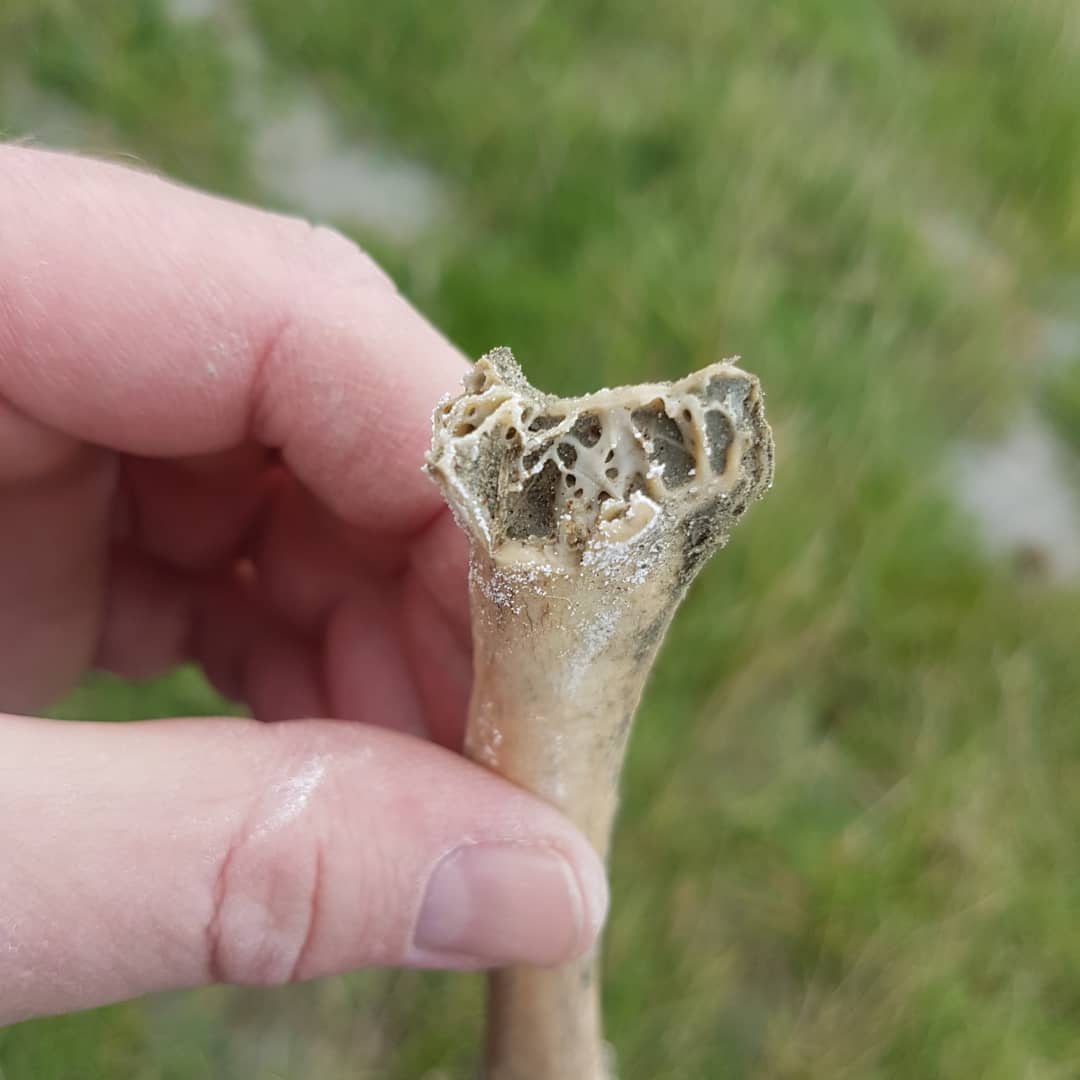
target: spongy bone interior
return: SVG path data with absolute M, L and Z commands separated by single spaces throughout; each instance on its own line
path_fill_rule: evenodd
M 455 464 L 473 494 L 483 493 L 473 513 L 496 508 L 497 520 L 483 523 L 494 541 L 502 537 L 520 541 L 563 541 L 574 547 L 587 542 L 599 526 L 628 517 L 642 500 L 656 507 L 682 491 L 693 497 L 703 485 L 731 489 L 739 478 L 738 453 L 731 452 L 760 404 L 753 392 L 754 383 L 735 367 L 698 380 L 597 393 L 581 399 L 563 399 L 539 393 L 527 382 L 508 350 L 495 350 L 480 361 L 466 379 L 464 395 L 442 405 L 436 423 L 454 443 Z

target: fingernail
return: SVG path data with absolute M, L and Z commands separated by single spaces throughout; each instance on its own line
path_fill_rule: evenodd
M 414 947 L 435 963 L 440 956 L 488 964 L 525 963 L 544 966 L 560 963 L 577 955 L 598 931 L 608 901 L 603 873 L 588 867 L 585 889 L 598 895 L 585 895 L 567 860 L 552 850 L 519 846 L 478 844 L 459 848 L 440 860 L 429 883 L 414 934 Z

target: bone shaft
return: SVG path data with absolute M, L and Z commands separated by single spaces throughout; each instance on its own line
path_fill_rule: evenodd
M 611 1080 L 606 1069 L 599 996 L 600 977 L 598 948 L 577 961 L 550 969 L 515 966 L 493 972 L 489 978 L 485 1080 Z M 537 738 L 513 738 L 518 752 L 503 754 L 499 771 L 519 784 L 553 801 L 580 827 L 603 857 L 606 853 L 616 806 L 616 789 L 607 782 L 607 761 L 600 765 L 592 781 L 569 785 L 565 777 L 559 782 L 559 798 L 553 798 L 552 777 L 538 768 L 529 747 L 544 736 L 542 726 L 529 723 L 537 717 L 507 717 L 503 730 L 521 729 Z M 587 759 L 579 759 L 581 780 L 585 781 L 592 771 Z M 543 712 L 548 713 L 566 703 L 548 702 Z
M 597 959 L 593 953 L 579 961 L 552 970 L 516 967 L 494 972 L 489 979 L 487 1061 L 484 1080 L 610 1080 L 601 1030 Z
M 599 953 L 595 949 L 578 961 L 551 970 L 516 966 L 494 972 L 489 978 L 486 1080 L 610 1080 L 605 1066 L 599 995 Z M 500 665 L 487 667 L 485 682 L 477 686 L 477 700 L 500 702 L 502 742 L 496 771 L 555 804 L 580 827 L 603 858 L 606 854 L 616 805 L 615 785 L 609 781 L 612 730 L 605 748 L 600 741 L 568 752 L 569 733 L 554 729 L 566 722 L 579 722 L 589 732 L 588 722 L 573 711 L 573 705 L 557 696 L 520 703 L 505 693 L 504 668 Z M 569 775 L 553 776 L 550 763 L 576 752 Z M 490 754 L 478 753 L 478 758 L 490 764 Z M 599 718 L 611 728 L 609 718 Z M 549 716 L 561 719 L 552 725 Z
M 542 600 L 525 592 L 492 603 L 493 588 L 482 567 L 475 567 L 473 597 L 475 681 L 465 751 L 476 760 L 558 806 L 582 831 L 605 859 L 617 805 L 618 778 L 631 723 L 672 601 L 661 600 L 660 630 L 631 616 L 611 622 L 607 636 L 583 637 L 580 627 L 568 632 L 558 618 L 559 590 L 548 584 Z M 513 967 L 494 973 L 490 981 L 486 1080 L 609 1080 L 601 1031 L 599 954 L 596 950 L 579 961 L 552 969 Z M 579 580 L 570 587 L 579 591 L 588 586 Z M 644 609 L 656 613 L 657 604 Z

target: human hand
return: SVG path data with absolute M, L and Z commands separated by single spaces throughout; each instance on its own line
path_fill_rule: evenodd
M 0 1023 L 211 981 L 274 984 L 372 965 L 474 967 L 506 962 L 557 963 L 585 950 L 596 936 L 607 902 L 603 867 L 584 839 L 554 809 L 457 755 L 470 677 L 464 542 L 420 468 L 435 399 L 458 383 L 465 361 L 399 295 L 373 262 L 335 232 L 219 201 L 117 166 L 0 145 L 0 710 L 38 711 L 94 666 L 141 678 L 195 659 L 221 691 L 247 704 L 257 719 L 170 719 L 138 724 L 66 723 L 0 714 Z

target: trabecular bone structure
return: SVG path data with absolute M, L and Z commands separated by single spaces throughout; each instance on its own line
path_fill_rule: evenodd
M 463 394 L 438 404 L 427 467 L 471 542 L 470 596 L 474 654 L 474 684 L 466 737 L 468 756 L 552 802 L 571 818 L 605 857 L 617 803 L 618 780 L 629 732 L 651 665 L 673 615 L 695 574 L 773 480 L 773 444 L 757 379 L 725 360 L 678 381 L 602 390 L 584 397 L 564 399 L 542 393 L 528 383 L 508 348 L 497 348 L 480 359 L 465 378 Z M 487 1080 L 611 1080 L 613 1073 L 599 1023 L 598 956 L 553 969 L 507 968 L 491 974 L 486 1073 Z

